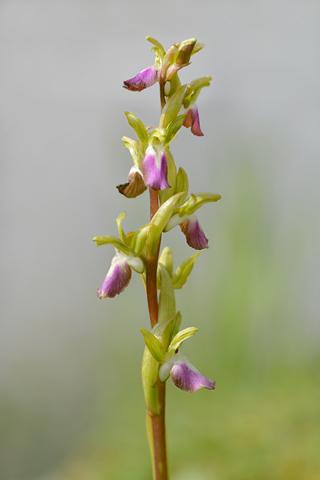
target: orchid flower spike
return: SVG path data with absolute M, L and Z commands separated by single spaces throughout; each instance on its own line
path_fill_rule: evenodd
M 158 68 L 155 66 L 151 66 L 137 74 L 136 76 L 128 80 L 124 81 L 123 87 L 131 91 L 137 91 L 139 92 L 155 84 L 158 80 Z
M 195 392 L 202 388 L 205 388 L 211 390 L 215 389 L 215 381 L 212 380 L 206 377 L 192 365 L 188 359 L 178 351 L 177 353 L 173 354 L 171 358 L 164 363 L 160 365 L 159 372 L 159 378 L 161 382 L 165 382 L 170 375 L 174 384 L 182 390 L 190 393 Z
M 170 186 L 167 180 L 167 174 L 168 168 L 166 155 L 163 148 L 163 145 L 149 145 L 146 151 L 146 154 L 141 164 L 141 169 L 144 179 L 145 185 L 156 190 L 164 190 L 171 187 Z

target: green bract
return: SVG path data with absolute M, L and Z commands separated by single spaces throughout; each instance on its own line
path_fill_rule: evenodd
M 149 138 L 147 130 L 145 126 L 141 120 L 132 113 L 130 112 L 125 112 L 129 125 L 133 128 L 137 136 L 141 142 L 147 145 L 148 143 Z

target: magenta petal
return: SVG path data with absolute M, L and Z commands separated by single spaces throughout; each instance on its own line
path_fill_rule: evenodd
M 129 90 L 134 91 L 141 91 L 155 84 L 158 80 L 158 69 L 153 66 L 142 71 L 130 80 L 124 81 L 124 85 L 123 87 Z
M 101 300 L 101 298 L 112 298 L 119 294 L 126 288 L 130 281 L 132 273 L 130 268 L 125 259 L 124 255 L 117 254 L 112 260 L 110 268 L 103 282 L 101 287 L 97 290 L 97 294 Z
M 146 151 L 146 155 L 142 161 L 141 168 L 143 175 L 144 181 L 147 186 L 156 190 L 164 190 L 167 188 L 171 188 L 167 180 L 167 162 L 165 154 L 161 147 L 154 146 L 156 147 L 149 146 Z
M 198 109 L 196 105 L 192 105 L 187 111 L 187 116 L 182 124 L 187 128 L 191 127 L 191 131 L 194 135 L 199 136 L 203 136 L 203 132 L 201 131 L 199 117 Z
M 215 381 L 212 380 L 206 377 L 200 372 L 190 363 L 186 357 L 181 356 L 181 358 L 177 361 L 175 363 L 171 370 L 170 374 L 173 381 L 176 386 L 182 390 L 189 392 L 195 392 L 202 388 L 205 388 L 210 390 L 215 389 Z
M 189 246 L 197 250 L 202 250 L 200 249 L 208 248 L 208 240 L 205 235 L 200 225 L 196 216 L 190 216 L 190 218 L 180 224 L 181 231 L 185 234 L 187 243 Z

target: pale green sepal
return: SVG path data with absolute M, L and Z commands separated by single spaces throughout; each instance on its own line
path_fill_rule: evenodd
M 164 148 L 164 152 L 166 156 L 167 162 L 167 180 L 171 188 L 168 188 L 159 192 L 160 203 L 161 205 L 167 200 L 175 193 L 176 181 L 177 171 L 175 162 L 173 157 L 169 149 L 170 148 Z
M 175 274 L 173 276 L 172 280 L 174 289 L 179 289 L 183 287 L 187 281 L 192 270 L 193 269 L 196 258 L 200 255 L 200 252 L 197 252 L 182 263 L 180 265 L 176 270 Z
M 159 125 L 166 128 L 177 116 L 181 108 L 185 92 L 187 87 L 183 85 L 169 98 L 167 102 L 162 111 Z
M 124 210 L 116 219 L 116 223 L 117 225 L 120 238 L 121 241 L 125 244 L 126 244 L 126 236 L 121 226 L 121 224 L 126 214 L 126 213 Z
M 160 263 L 166 268 L 171 278 L 173 274 L 173 255 L 172 251 L 169 247 L 165 247 L 162 251 L 160 256 L 159 259 L 159 263 Z
M 146 39 L 148 41 L 154 45 L 159 51 L 161 57 L 162 59 L 165 54 L 165 51 L 162 45 L 155 39 L 153 37 L 147 36 Z
M 141 333 L 143 334 L 146 345 L 154 359 L 158 362 L 160 363 L 164 363 L 166 359 L 166 351 L 165 351 L 163 346 L 159 339 L 152 333 L 144 329 L 140 329 Z
M 140 169 L 142 159 L 144 158 L 144 153 L 141 148 L 141 147 L 138 142 L 128 137 L 124 136 L 123 136 L 121 140 L 123 141 L 124 145 L 124 147 L 128 148 L 132 157 L 134 163 L 136 167 Z
M 130 249 L 122 242 L 116 237 L 107 235 L 105 236 L 97 236 L 92 239 L 97 245 L 98 246 L 109 244 L 113 245 L 113 246 L 127 255 L 130 255 Z
M 143 225 L 140 229 L 135 232 L 132 238 L 130 247 L 132 252 L 135 256 L 139 256 L 143 251 L 146 243 L 149 230 L 152 224 Z
M 141 120 L 132 113 L 130 112 L 125 112 L 129 125 L 133 128 L 137 136 L 142 143 L 146 145 L 148 144 L 149 137 L 145 126 Z
M 203 193 L 191 194 L 189 198 L 180 208 L 178 212 L 180 217 L 187 215 L 191 215 L 203 205 L 203 204 L 211 202 L 215 202 L 221 199 L 221 195 L 217 194 L 202 192 Z
M 185 119 L 187 115 L 183 114 L 184 115 L 180 115 L 177 117 L 168 125 L 167 130 L 167 135 L 165 141 L 165 145 L 168 145 L 174 138 L 179 130 L 182 126 Z
M 155 415 L 159 415 L 160 411 L 159 409 L 158 388 L 158 376 L 159 364 L 152 356 L 148 348 L 145 347 L 142 363 L 142 382 L 143 388 L 146 407 L 149 413 Z
M 184 192 L 184 193 L 179 199 L 176 204 L 176 206 L 179 206 L 183 204 L 187 196 L 189 188 L 189 185 L 187 173 L 185 171 L 182 167 L 180 167 L 177 173 L 176 178 L 176 182 L 175 193 Z
M 166 268 L 159 264 L 161 269 L 161 286 L 159 300 L 159 321 L 176 316 L 176 309 L 175 294 L 170 275 Z M 172 333 L 174 326 L 171 322 L 166 328 L 163 333 L 162 340 L 162 344 L 165 350 L 166 350 L 171 341 L 172 337 Z
M 170 358 L 175 351 L 180 348 L 181 344 L 187 339 L 194 335 L 198 330 L 198 328 L 193 327 L 189 327 L 189 328 L 182 330 L 175 335 L 170 344 L 168 351 L 168 357 Z

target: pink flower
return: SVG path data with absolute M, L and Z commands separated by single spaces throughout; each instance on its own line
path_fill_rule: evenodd
M 141 91 L 155 84 L 158 80 L 158 69 L 154 66 L 152 66 L 142 71 L 134 77 L 128 80 L 124 81 L 124 85 L 123 87 L 129 90 L 134 91 Z
M 212 380 L 206 377 L 192 365 L 187 358 L 178 352 L 179 353 L 173 355 L 166 363 L 160 365 L 159 372 L 159 378 L 161 382 L 164 382 L 168 377 L 170 375 L 174 384 L 180 389 L 190 393 L 198 391 L 199 389 L 204 388 L 211 390 L 215 389 L 215 381 Z
M 191 247 L 197 250 L 202 250 L 200 249 L 208 248 L 208 240 L 203 231 L 196 216 L 191 214 L 188 219 L 183 221 L 180 225 L 181 230 L 186 237 L 187 244 Z
M 187 116 L 182 124 L 187 128 L 191 127 L 191 131 L 194 135 L 198 136 L 202 136 L 204 135 L 200 127 L 199 115 L 197 106 L 194 103 L 193 105 L 189 107 L 190 108 L 186 110 Z
M 116 254 L 113 258 L 110 267 L 101 287 L 97 291 L 98 298 L 112 298 L 121 293 L 128 285 L 132 276 L 131 267 L 140 273 L 145 269 L 142 261 L 139 257 L 135 257 L 131 255 L 127 255 L 119 250 L 116 250 Z
M 156 190 L 164 190 L 170 187 L 167 180 L 167 161 L 166 156 L 161 146 L 151 146 L 151 145 L 147 148 L 145 157 L 142 161 L 141 168 L 145 184 L 147 186 Z

